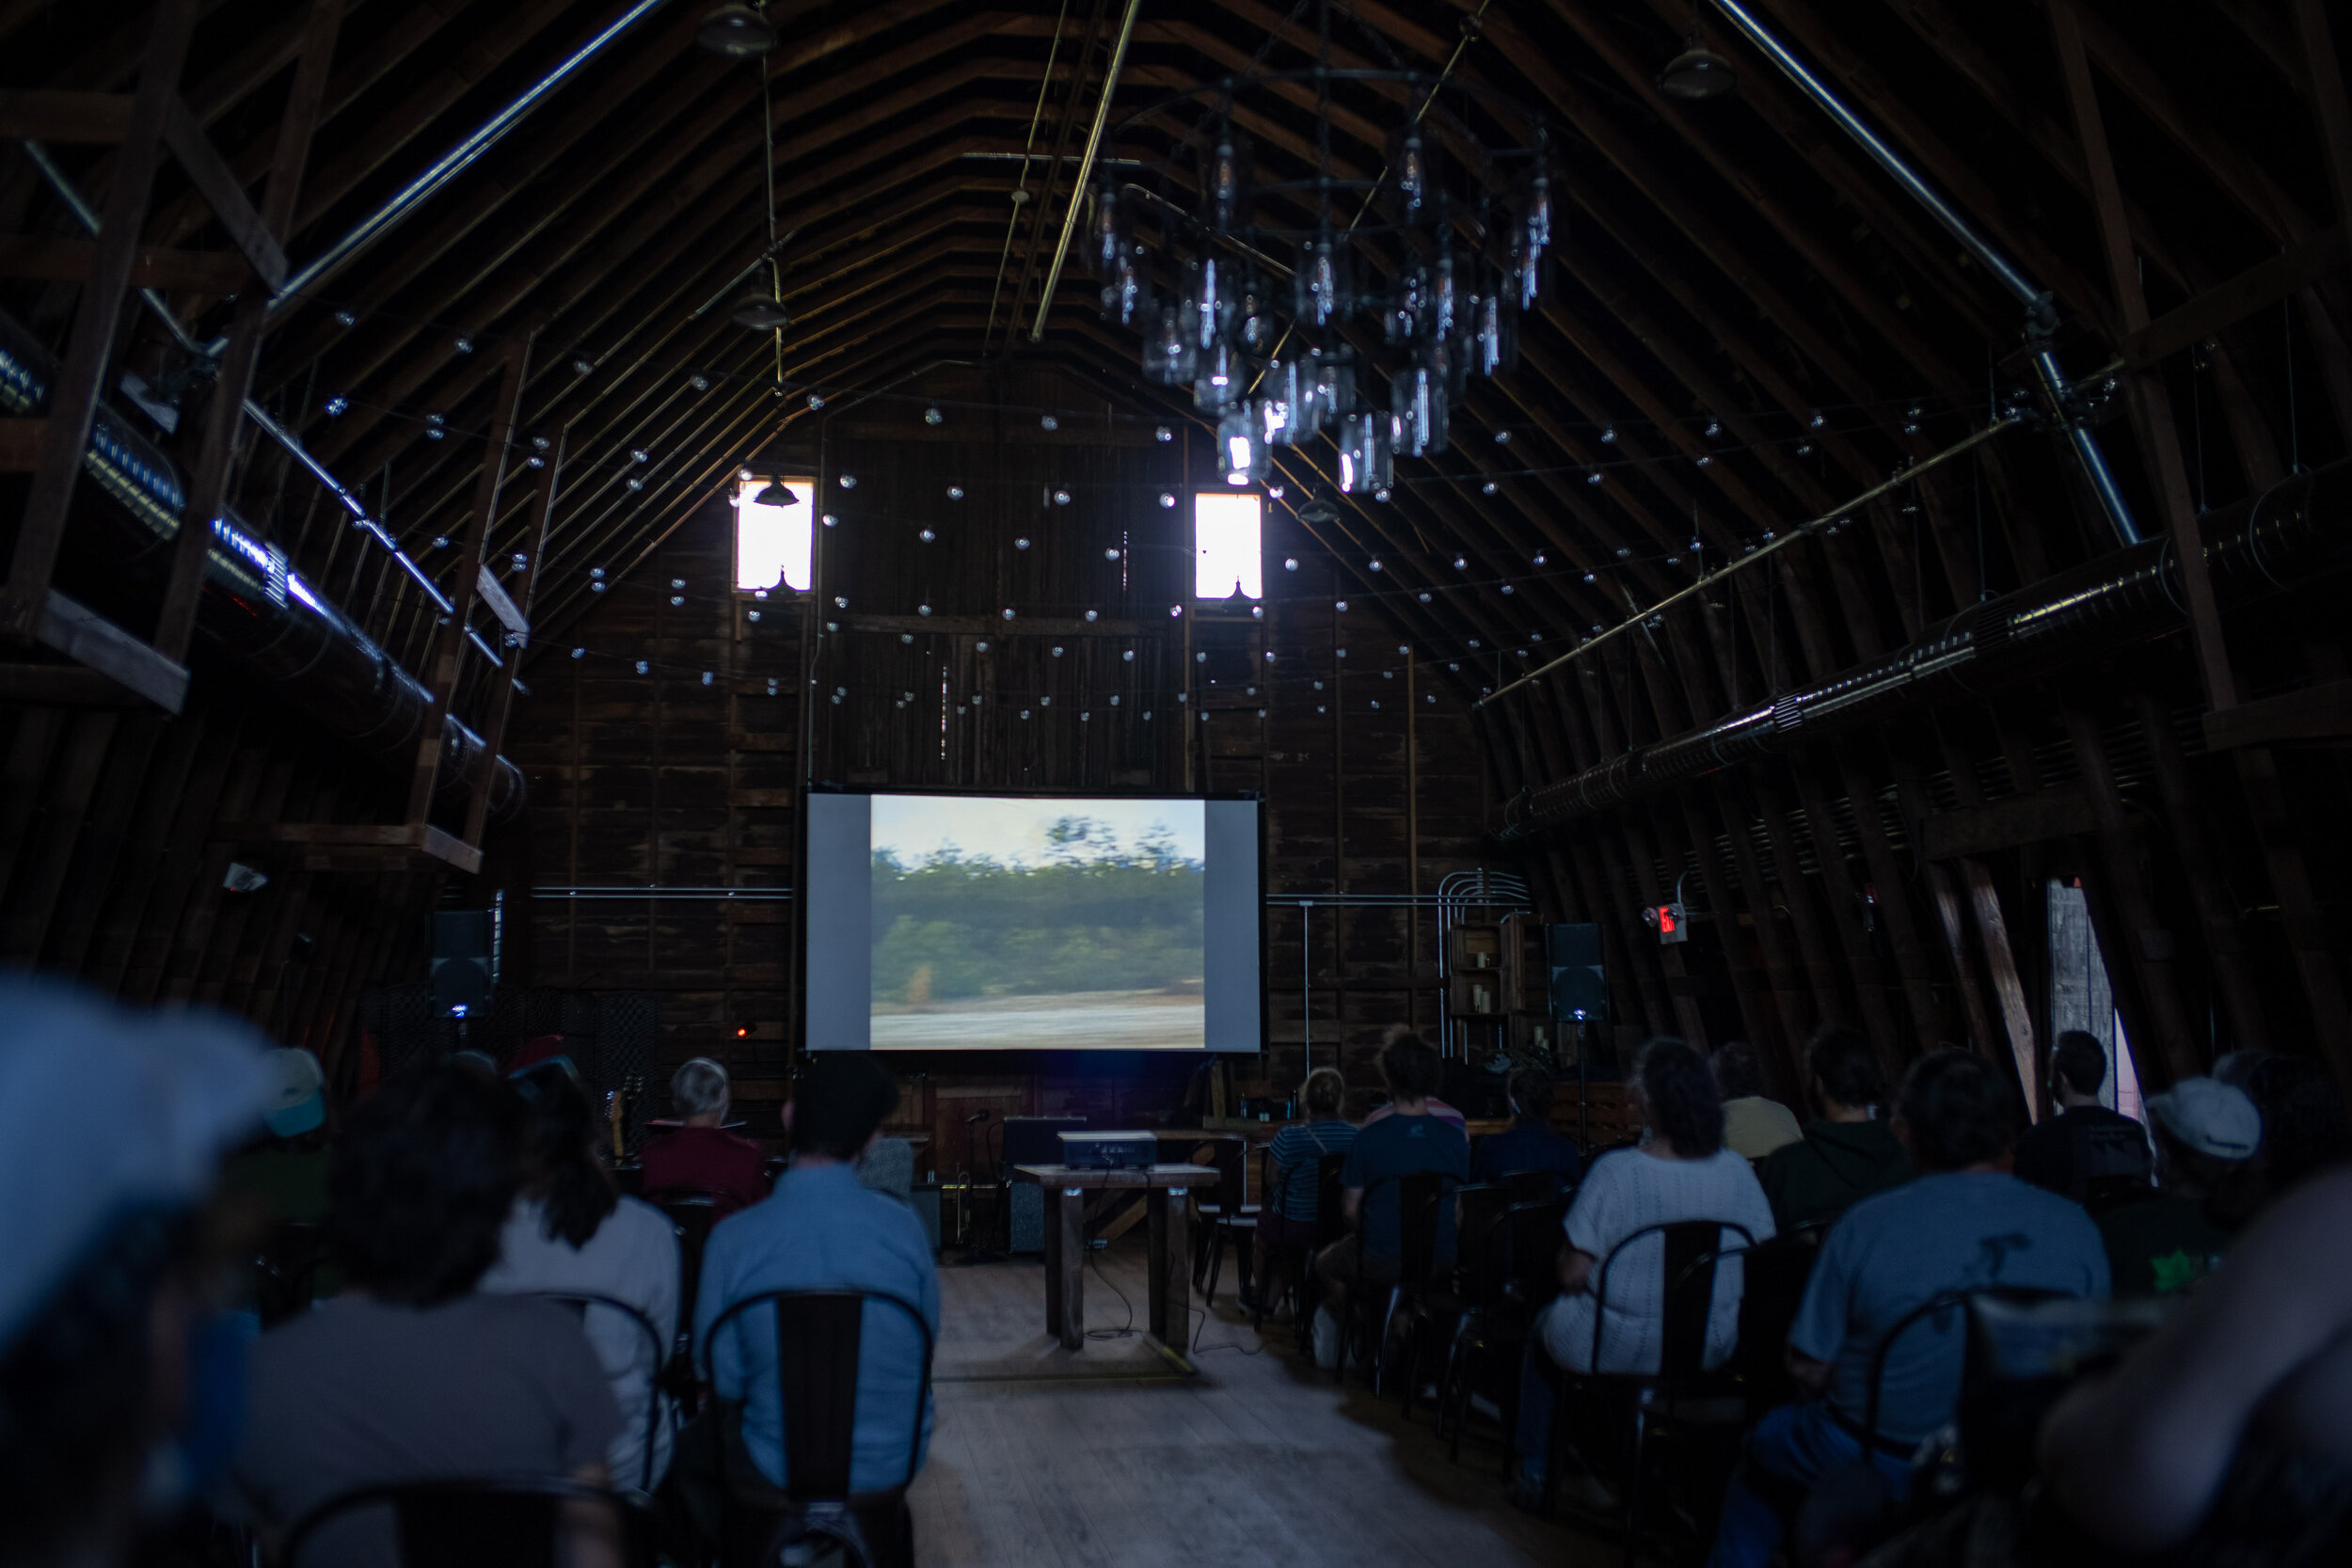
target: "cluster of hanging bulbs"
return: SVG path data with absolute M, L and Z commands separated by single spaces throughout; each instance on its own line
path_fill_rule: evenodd
M 1270 233 L 1252 225 L 1248 149 L 1228 115 L 1204 167 L 1200 209 L 1187 221 L 1199 242 L 1193 259 L 1167 257 L 1181 283 L 1175 298 L 1161 298 L 1152 287 L 1147 248 L 1135 233 L 1135 205 L 1115 172 L 1097 187 L 1089 245 L 1105 315 L 1141 331 L 1143 376 L 1153 385 L 1190 388 L 1196 408 L 1217 420 L 1217 449 L 1232 483 L 1263 483 L 1271 471 L 1272 450 L 1327 434 L 1337 448 L 1339 489 L 1350 493 L 1388 488 L 1396 456 L 1421 457 L 1445 451 L 1450 413 L 1472 373 L 1492 377 L 1516 366 L 1518 314 L 1535 305 L 1546 284 L 1554 230 L 1554 203 L 1545 139 L 1540 132 L 1512 199 L 1491 205 L 1482 193 L 1474 214 L 1491 255 L 1462 247 L 1458 206 L 1438 178 L 1437 150 L 1415 124 L 1392 138 L 1390 176 L 1377 194 L 1387 220 L 1378 230 L 1406 234 L 1411 257 L 1386 287 L 1357 279 L 1353 236 L 1376 230 L 1335 224 L 1328 179 L 1321 180 L 1318 225 L 1295 236 L 1295 266 L 1285 289 L 1257 265 L 1223 253 L 1255 254 Z M 1376 320 L 1384 341 L 1401 353 L 1380 409 L 1355 354 L 1339 340 L 1342 324 L 1358 316 Z M 1487 223 L 1489 205 L 1505 208 L 1502 222 Z

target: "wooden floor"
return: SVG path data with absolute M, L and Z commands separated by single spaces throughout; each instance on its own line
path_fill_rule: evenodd
M 1139 1339 L 1095 1339 L 1074 1356 L 1042 1336 L 1043 1268 L 1034 1260 L 944 1268 L 936 1433 L 927 1467 L 913 1492 L 919 1560 L 928 1568 L 1179 1568 L 1248 1561 L 1289 1568 L 1468 1568 L 1597 1563 L 1616 1559 L 1603 1544 L 1515 1512 L 1503 1502 L 1493 1444 L 1466 1443 L 1460 1465 L 1449 1463 L 1423 1410 L 1409 1426 L 1353 1380 L 1343 1389 L 1293 1356 L 1288 1325 L 1268 1327 L 1263 1347 L 1235 1307 L 1228 1272 L 1215 1313 L 1196 1320 L 1198 1378 L 1175 1378 Z M 1101 1256 L 1104 1273 L 1139 1308 L 1144 1279 L 1141 1250 L 1119 1247 Z M 1128 1313 L 1091 1269 L 1086 1284 L 1089 1328 L 1118 1327 Z

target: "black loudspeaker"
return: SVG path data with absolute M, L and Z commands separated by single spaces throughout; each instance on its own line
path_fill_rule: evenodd
M 1545 926 L 1551 1011 L 1555 1019 L 1602 1021 L 1608 1017 L 1608 997 L 1600 927 L 1597 923 L 1561 924 Z
M 489 999 L 491 992 L 492 915 L 484 910 L 460 911 L 437 911 L 433 915 L 434 940 L 430 973 L 435 1006 L 443 1015 L 479 1010 Z

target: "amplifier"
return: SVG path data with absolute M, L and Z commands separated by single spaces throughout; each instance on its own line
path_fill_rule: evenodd
M 1148 1168 L 1156 1162 L 1156 1138 L 1150 1132 L 1064 1132 L 1059 1134 L 1063 1164 L 1076 1170 L 1124 1170 Z

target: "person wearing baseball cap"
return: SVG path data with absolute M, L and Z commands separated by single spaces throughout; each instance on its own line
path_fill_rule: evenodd
M 265 1134 L 231 1157 L 224 1169 L 224 1183 L 232 1190 L 254 1196 L 276 1222 L 319 1222 L 326 1213 L 330 1135 L 323 1070 L 316 1056 L 302 1048 L 269 1051 L 265 1061 L 272 1077 L 272 1094 L 264 1115 Z
M 2240 1088 L 2202 1076 L 2185 1079 L 2146 1101 L 2157 1148 L 2158 1191 L 2154 1196 L 2106 1212 L 2097 1220 L 2108 1254 L 2115 1294 L 2121 1296 L 2166 1296 L 2183 1293 L 2218 1264 L 2241 1218 L 2238 1199 L 2262 1142 L 2263 1121 L 2254 1101 Z
M 261 1126 L 273 1094 L 262 1041 L 240 1024 L 197 1013 L 140 1016 L 56 984 L 8 979 L 0 990 L 0 1188 L 10 1195 L 8 1244 L 0 1249 L 0 1513 L 10 1561 L 109 1564 L 123 1560 L 141 1525 L 224 1471 L 236 1433 L 245 1338 L 206 1296 L 219 1245 L 200 1220 L 213 1194 L 221 1155 Z

